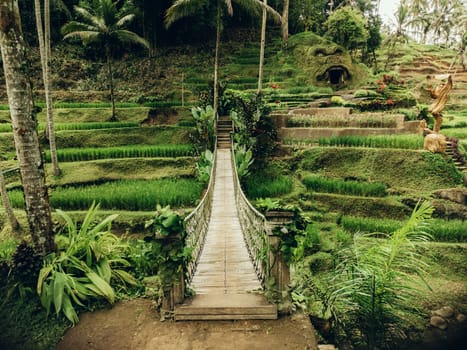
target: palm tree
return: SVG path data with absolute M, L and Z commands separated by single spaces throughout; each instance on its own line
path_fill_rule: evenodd
M 400 4 L 395 13 L 396 19 L 396 30 L 392 33 L 385 39 L 385 43 L 388 48 L 387 58 L 384 69 L 386 71 L 390 62 L 394 55 L 395 45 L 399 43 L 406 42 L 408 39 L 405 28 L 407 27 L 409 19 L 409 9 L 408 5 L 406 1 L 402 0 Z
M 0 46 L 2 54 L 3 66 L 12 122 L 14 140 L 18 159 L 25 200 L 25 207 L 33 241 L 36 251 L 40 254 L 45 255 L 55 249 L 51 213 L 47 189 L 45 181 L 45 175 L 37 128 L 37 123 L 34 111 L 33 97 L 25 63 L 27 59 L 26 48 L 22 34 L 18 4 L 17 0 L 0 0 L 1 19 L 0 24 Z
M 281 22 L 282 40 L 282 44 L 285 49 L 287 46 L 288 39 L 289 33 L 288 19 L 289 15 L 289 0 L 284 0 L 282 15 Z
M 229 15 L 232 16 L 233 14 L 232 0 L 222 0 L 217 0 L 216 15 L 216 45 L 215 52 L 214 75 L 214 81 L 213 112 L 215 117 L 217 117 L 218 103 L 218 83 L 219 61 L 220 40 L 221 32 L 221 25 L 223 6 L 225 6 Z M 166 17 L 166 26 L 168 27 L 176 21 L 180 19 L 193 14 L 197 11 L 202 0 L 176 0 L 171 7 L 167 10 Z M 262 3 L 261 0 L 233 0 L 235 2 L 248 10 L 252 13 L 257 13 L 260 8 L 265 8 L 266 6 L 267 11 L 273 14 L 280 19 L 280 15 L 270 7 Z
M 124 6 L 119 10 L 116 5 L 118 3 L 111 0 L 94 0 L 91 6 L 74 6 L 75 12 L 82 18 L 82 22 L 74 21 L 70 21 L 61 28 L 64 35 L 64 39 L 73 38 L 80 38 L 84 43 L 95 42 L 101 42 L 104 46 L 108 72 L 109 91 L 112 108 L 112 115 L 111 120 L 116 120 L 115 103 L 113 75 L 112 60 L 112 46 L 116 41 L 125 43 L 138 44 L 143 46 L 149 49 L 150 46 L 147 40 L 132 31 L 123 28 L 134 19 L 135 14 L 126 12 Z
M 19 224 L 15 216 L 7 193 L 6 184 L 4 178 L 2 169 L 0 167 L 0 197 L 2 201 L 4 207 L 9 221 L 12 229 L 15 231 L 19 229 Z
M 54 175 L 58 176 L 60 173 L 58 162 L 56 147 L 53 114 L 53 106 L 51 92 L 51 76 L 50 71 L 51 47 L 50 38 L 50 0 L 44 0 L 44 28 L 42 22 L 42 17 L 40 0 L 34 0 L 36 23 L 40 52 L 44 86 L 46 103 L 47 117 L 47 132 Z

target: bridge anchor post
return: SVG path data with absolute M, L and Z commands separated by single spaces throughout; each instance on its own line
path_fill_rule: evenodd
M 274 278 L 277 288 L 281 292 L 286 290 L 290 280 L 290 269 L 285 261 L 281 250 L 280 249 L 280 238 L 277 232 L 291 223 L 295 214 L 293 211 L 270 211 L 266 213 L 267 223 L 269 227 L 268 234 L 268 241 L 270 247 L 269 256 L 270 276 Z

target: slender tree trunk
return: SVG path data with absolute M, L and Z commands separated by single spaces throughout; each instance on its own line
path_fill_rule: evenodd
M 44 255 L 55 249 L 50 206 L 45 179 L 44 165 L 40 149 L 36 118 L 34 114 L 32 92 L 28 79 L 26 48 L 22 34 L 17 0 L 0 0 L 0 41 L 5 79 L 11 115 L 16 152 L 19 164 L 25 200 L 25 207 L 33 241 L 37 252 Z
M 116 114 L 115 103 L 114 88 L 113 79 L 112 60 L 110 50 L 107 46 L 106 51 L 106 56 L 108 69 L 109 89 L 111 104 L 112 114 L 110 120 L 112 121 L 116 121 L 117 119 Z
M 219 100 L 218 91 L 218 83 L 219 61 L 220 42 L 221 30 L 221 12 L 222 10 L 221 5 L 221 1 L 217 0 L 217 20 L 216 39 L 215 56 L 214 73 L 213 90 L 214 88 L 213 95 L 213 107 L 214 119 L 217 120 L 218 106 L 218 98 Z
M 258 88 L 257 93 L 259 96 L 262 92 L 263 71 L 264 65 L 264 55 L 265 47 L 266 35 L 267 13 L 266 7 L 267 5 L 267 0 L 263 0 L 265 7 L 263 7 L 262 14 L 261 38 L 260 49 L 259 71 L 258 76 Z
M 289 0 L 284 0 L 282 16 L 281 20 L 282 40 L 282 44 L 283 48 L 287 48 L 288 39 L 289 33 L 289 22 L 288 24 L 289 18 Z
M 50 42 L 50 5 L 49 0 L 44 0 L 44 28 L 42 24 L 42 15 L 41 11 L 40 0 L 35 0 L 35 10 L 36 24 L 40 49 L 41 61 L 45 94 L 47 114 L 47 132 L 54 175 L 59 176 L 60 172 L 57 155 L 54 126 L 53 113 L 53 105 L 51 93 L 50 74 L 50 59 L 51 55 Z
M 15 216 L 7 193 L 6 184 L 4 178 L 2 169 L 0 169 L 0 196 L 12 229 L 16 232 L 20 227 L 18 222 Z

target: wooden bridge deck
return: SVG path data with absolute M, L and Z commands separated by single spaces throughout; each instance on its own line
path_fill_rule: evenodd
M 196 293 L 195 297 L 191 300 L 187 300 L 183 305 L 176 308 L 175 313 L 175 320 L 250 319 L 277 319 L 277 306 L 267 304 L 263 296 L 250 292 L 261 289 L 261 285 L 255 272 L 246 247 L 236 207 L 230 149 L 218 149 L 211 218 L 205 242 L 194 277 L 190 286 Z

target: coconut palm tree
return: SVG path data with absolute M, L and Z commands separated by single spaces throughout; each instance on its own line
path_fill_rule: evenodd
M 266 5 L 260 0 L 217 0 L 216 11 L 216 44 L 215 53 L 214 76 L 214 81 L 213 112 L 215 117 L 217 117 L 218 103 L 218 83 L 219 61 L 220 40 L 221 32 L 221 24 L 223 9 L 226 8 L 228 15 L 233 16 L 233 10 L 232 3 L 234 2 L 240 5 L 251 13 L 258 13 L 260 8 L 266 8 L 268 12 L 272 13 L 279 19 L 280 15 L 270 7 Z M 175 0 L 172 6 L 167 10 L 166 17 L 166 26 L 168 27 L 176 21 L 193 14 L 199 9 L 199 5 L 204 0 Z
M 19 224 L 15 216 L 7 193 L 6 184 L 4 178 L 2 169 L 0 167 L 0 197 L 2 201 L 6 213 L 12 229 L 15 231 L 19 229 Z
M 44 0 L 44 27 L 43 27 L 41 7 L 40 0 L 34 0 L 36 24 L 37 29 L 40 52 L 44 86 L 46 103 L 47 117 L 47 128 L 46 128 L 49 141 L 50 152 L 53 168 L 54 175 L 58 176 L 60 173 L 58 162 L 55 138 L 55 134 L 53 116 L 53 106 L 51 92 L 51 81 L 50 64 L 51 54 L 50 31 L 50 0 Z
M 120 42 L 141 45 L 149 49 L 150 46 L 147 40 L 130 30 L 124 29 L 126 25 L 134 19 L 135 13 L 125 11 L 130 7 L 124 6 L 120 9 L 117 8 L 117 3 L 110 0 L 94 0 L 90 6 L 74 6 L 75 11 L 82 21 L 70 21 L 61 28 L 64 35 L 64 39 L 73 38 L 80 38 L 84 43 L 95 42 L 101 42 L 104 47 L 108 73 L 109 92 L 112 108 L 112 115 L 111 120 L 116 120 L 115 103 L 112 60 L 112 49 L 115 42 Z
M 25 65 L 27 61 L 26 47 L 22 33 L 18 4 L 17 0 L 0 0 L 0 42 L 5 80 L 10 109 L 14 139 L 24 193 L 26 213 L 36 251 L 40 254 L 45 255 L 55 249 L 50 206 L 45 179 L 44 165 L 40 148 L 38 133 L 31 88 Z

